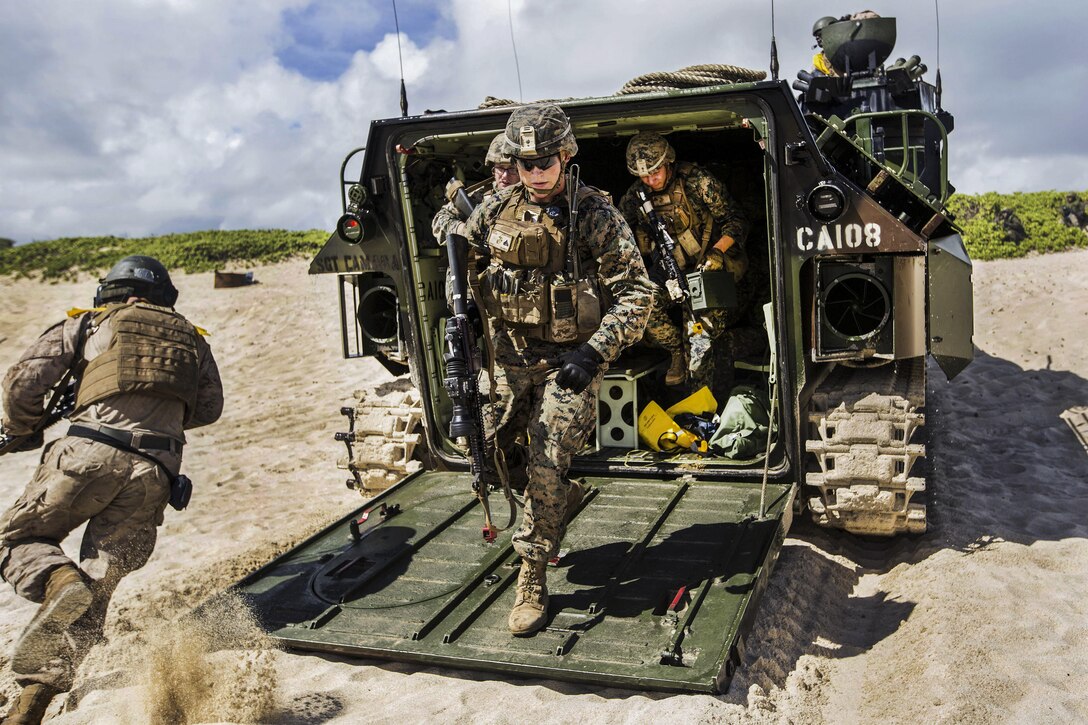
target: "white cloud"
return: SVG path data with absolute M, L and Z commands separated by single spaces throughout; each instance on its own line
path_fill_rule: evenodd
M 382 8 L 373 0 L 349 4 L 334 0 L 103 0 L 74 7 L 59 0 L 0 5 L 0 63 L 6 70 L 0 98 L 0 235 L 22 240 L 81 234 L 146 234 L 195 228 L 272 226 L 330 228 L 339 212 L 337 173 L 344 153 L 363 144 L 370 119 L 399 115 L 400 64 L 394 28 L 377 28 Z M 968 1 L 941 7 L 945 104 L 956 116 L 950 177 L 961 191 L 1088 188 L 1088 162 L 1078 125 L 1088 64 L 1071 63 L 1088 10 L 1070 0 L 1043 15 L 1021 3 Z M 699 63 L 725 63 L 765 69 L 769 61 L 770 5 L 736 0 L 699 0 L 670 4 L 640 0 L 557 0 L 547 3 L 511 2 L 524 99 L 608 94 L 636 75 Z M 402 0 L 400 42 L 410 110 L 473 108 L 488 95 L 518 99 L 519 91 L 505 0 L 455 0 L 430 13 L 436 22 L 421 30 L 409 21 L 426 13 L 426 3 Z M 811 24 L 818 15 L 848 13 L 857 7 L 819 7 L 796 0 L 776 0 L 776 32 L 784 80 L 811 61 Z M 865 5 L 898 18 L 900 55 L 919 53 L 934 72 L 937 48 L 932 10 L 886 0 Z M 343 67 L 314 80 L 285 65 L 283 51 L 301 32 L 311 41 L 306 58 L 328 60 L 321 47 L 336 45 Z M 370 40 L 350 53 L 352 34 L 364 33 Z

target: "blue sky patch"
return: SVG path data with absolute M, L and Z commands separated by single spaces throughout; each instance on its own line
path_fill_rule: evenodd
M 347 3 L 330 0 L 319 0 L 299 9 L 285 11 L 282 17 L 286 37 L 285 44 L 276 50 L 276 57 L 284 68 L 295 71 L 310 79 L 321 81 L 334 81 L 347 69 L 354 54 L 360 50 L 369 52 L 388 34 L 396 32 L 392 0 L 370 0 Z M 449 28 L 434 5 L 420 0 L 403 0 L 396 5 L 401 31 L 419 45 L 425 45 Z

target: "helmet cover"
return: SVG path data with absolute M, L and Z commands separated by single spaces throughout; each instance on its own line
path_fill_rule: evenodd
M 674 162 L 676 157 L 674 149 L 663 136 L 655 132 L 643 132 L 632 137 L 627 146 L 626 153 L 626 162 L 628 171 L 634 176 L 646 176 L 651 174 L 659 168 L 662 164 Z
M 511 114 L 505 130 L 505 153 L 512 157 L 529 159 L 550 156 L 565 150 L 572 156 L 576 155 L 578 148 L 568 117 L 558 105 L 550 103 L 540 103 L 517 108 Z

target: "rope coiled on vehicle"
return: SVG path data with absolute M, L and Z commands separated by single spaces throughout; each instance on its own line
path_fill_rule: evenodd
M 668 90 L 679 90 L 709 86 L 758 81 L 766 78 L 766 72 L 725 64 L 703 64 L 684 67 L 676 71 L 648 73 L 629 80 L 615 95 L 621 95 Z
M 737 83 L 756 82 L 766 78 L 767 72 L 724 64 L 702 64 L 684 67 L 676 71 L 660 71 L 643 74 L 626 82 L 622 88 L 612 95 L 618 96 L 631 94 L 672 90 L 680 90 Z M 507 106 L 522 105 L 519 101 L 488 96 L 477 108 L 482 109 Z M 561 103 L 576 98 L 546 99 L 537 102 L 550 102 Z

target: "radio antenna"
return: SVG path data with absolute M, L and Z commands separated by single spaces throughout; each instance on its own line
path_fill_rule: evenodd
M 936 78 L 935 85 L 937 110 L 941 109 L 941 104 L 942 86 L 940 64 L 940 31 L 939 8 L 939 0 L 934 0 L 936 21 Z
M 776 44 L 775 33 L 775 19 L 774 0 L 771 0 L 771 31 L 772 35 L 771 40 L 771 51 L 770 68 L 772 75 L 772 80 L 777 81 L 779 76 L 779 62 Z
M 510 35 L 514 58 L 519 90 L 519 99 L 523 104 L 524 100 L 521 77 L 513 25 L 511 4 L 511 0 L 508 0 L 508 16 Z
M 400 104 L 402 117 L 408 117 L 408 104 L 404 76 L 399 23 L 396 6 L 396 0 L 392 0 L 396 32 L 397 36 L 398 56 L 400 72 Z

